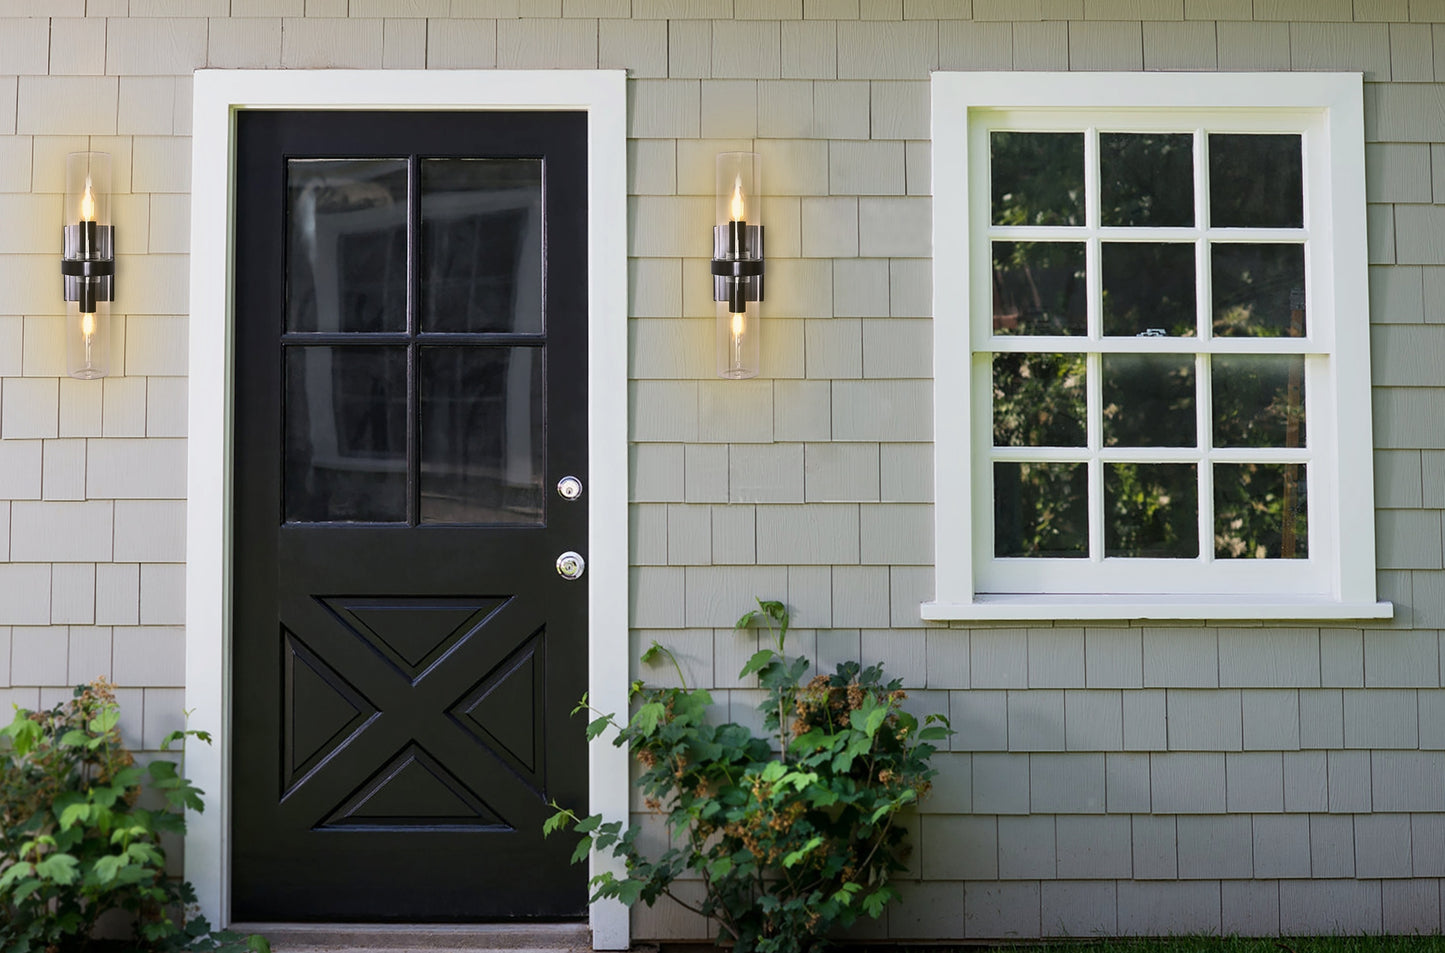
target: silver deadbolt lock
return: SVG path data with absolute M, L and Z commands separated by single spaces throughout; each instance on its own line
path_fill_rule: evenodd
M 556 569 L 560 576 L 570 581 L 574 581 L 580 578 L 585 572 L 585 559 L 579 554 L 571 550 L 560 555 L 556 561 Z
M 576 500 L 582 494 L 583 488 L 582 482 L 574 476 L 568 475 L 560 479 L 557 484 L 557 491 L 562 498 L 569 501 Z

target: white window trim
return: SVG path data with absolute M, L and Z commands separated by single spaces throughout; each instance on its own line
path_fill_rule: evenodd
M 935 72 L 932 76 L 935 445 L 935 598 L 920 607 L 926 620 L 1135 619 L 1390 619 L 1393 605 L 1375 599 L 1374 505 L 1352 505 L 1352 501 L 1373 501 L 1373 453 L 1371 423 L 1362 86 L 1360 73 L 1051 73 Z M 1329 493 L 1310 504 L 1329 507 L 1328 539 L 1311 542 L 1312 562 L 1319 560 L 1314 582 L 1273 593 L 1241 582 L 1242 593 L 1109 594 L 1066 582 L 1045 593 L 980 593 L 978 555 L 975 549 L 975 457 L 971 444 L 975 403 L 988 395 L 978 382 L 974 359 L 969 303 L 972 297 L 970 255 L 986 210 L 970 209 L 969 110 L 1108 110 L 1154 108 L 1259 113 L 1261 109 L 1307 111 L 1323 115 L 1317 128 L 1325 146 L 1310 161 L 1324 161 L 1325 195 L 1313 204 L 1315 234 L 1332 234 L 1333 263 L 1313 269 L 1310 291 L 1332 300 L 1337 320 L 1310 345 L 1310 353 L 1328 353 L 1329 401 L 1316 401 L 1310 437 L 1317 448 L 1334 447 Z
M 589 606 L 588 697 L 603 710 L 625 711 L 628 685 L 628 574 L 626 383 L 626 72 L 619 70 L 534 71 L 198 70 L 194 77 L 190 291 L 186 657 L 186 701 L 191 727 L 211 731 L 215 744 L 187 746 L 187 775 L 206 792 L 207 811 L 190 817 L 185 847 L 185 875 L 195 885 L 202 912 L 216 924 L 230 924 L 230 702 L 231 482 L 233 339 L 231 246 L 236 112 L 243 109 L 582 110 L 587 112 L 588 258 Z M 589 811 L 626 822 L 630 785 L 626 751 L 600 740 L 589 746 Z M 603 900 L 590 906 L 593 949 L 627 949 L 630 941 L 629 910 L 617 901 Z M 620 868 L 612 858 L 593 853 L 591 873 Z

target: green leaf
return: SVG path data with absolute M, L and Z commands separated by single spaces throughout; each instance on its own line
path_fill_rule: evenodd
M 127 862 L 122 855 L 106 855 L 97 859 L 92 866 L 95 877 L 100 884 L 108 884 L 115 880 L 121 867 Z
M 91 816 L 92 806 L 84 802 L 67 805 L 61 812 L 58 819 L 59 830 L 67 830 L 76 824 L 85 821 Z
M 608 727 L 612 720 L 610 715 L 599 717 L 589 722 L 585 730 L 585 736 L 587 741 L 595 740 Z
M 89 729 L 96 734 L 106 734 L 117 726 L 119 719 L 119 710 L 117 706 L 107 705 L 89 723 Z
M 707 865 L 709 874 L 714 880 L 718 880 L 727 876 L 732 870 L 734 866 L 733 860 L 728 856 L 723 856 L 712 861 Z
M 788 868 L 794 867 L 823 842 L 823 836 L 815 835 L 797 849 L 785 855 L 783 859 L 783 867 Z
M 34 866 L 35 873 L 60 885 L 69 885 L 74 883 L 79 877 L 78 863 L 75 857 L 65 853 L 52 853 Z
M 771 783 L 779 781 L 787 772 L 787 767 L 784 763 L 777 761 L 771 761 L 765 767 L 761 773 L 761 777 L 763 781 Z
M 752 655 L 739 674 L 739 678 L 744 678 L 763 669 L 776 658 L 776 653 L 769 649 L 762 649 Z
M 649 735 L 656 731 L 658 725 L 667 712 L 663 703 L 656 701 L 643 704 L 631 720 L 630 726 L 645 735 Z

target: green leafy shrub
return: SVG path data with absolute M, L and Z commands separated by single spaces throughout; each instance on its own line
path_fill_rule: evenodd
M 116 909 L 128 916 L 134 937 L 127 950 L 268 950 L 265 939 L 213 932 L 203 918 L 184 919 L 183 911 L 196 900 L 190 885 L 167 878 L 161 835 L 185 833 L 184 810 L 202 810 L 201 794 L 170 760 L 155 760 L 142 767 L 122 743 L 118 729 L 119 711 L 111 685 L 102 679 L 76 688 L 73 699 L 42 712 L 18 709 L 12 723 L 0 731 L 6 750 L 0 752 L 0 951 L 7 953 L 63 953 L 87 948 L 99 917 Z M 163 741 L 163 750 L 191 736 L 209 742 L 206 732 L 176 730 Z M 158 793 L 160 805 L 153 809 L 141 806 L 142 786 Z
M 600 712 L 586 729 L 590 740 L 611 728 L 642 767 L 639 783 L 650 808 L 666 814 L 672 847 L 653 859 L 638 847 L 638 830 L 594 816 L 583 818 L 559 806 L 546 825 L 547 834 L 568 827 L 582 834 L 573 861 L 583 861 L 593 847 L 610 851 L 625 862 L 625 877 L 604 872 L 592 878 L 594 897 L 652 904 L 662 895 L 718 922 L 718 939 L 741 953 L 801 953 L 822 948 L 830 931 L 853 924 L 861 915 L 877 917 L 896 893 L 889 876 L 904 868 L 905 832 L 897 816 L 927 793 L 934 771 L 927 765 L 937 742 L 950 734 L 945 717 L 930 714 L 923 726 L 900 706 L 905 696 L 899 679 L 884 683 L 881 665 L 862 668 L 852 661 L 803 683 L 810 662 L 783 655 L 790 615 L 781 603 L 759 601 L 759 609 L 742 616 L 737 628 L 767 627 L 777 647 L 758 651 L 742 669 L 741 677 L 756 673 L 768 697 L 761 705 L 766 739 L 739 724 L 709 724 L 710 694 L 699 688 L 632 689 L 635 712 L 625 725 Z M 678 897 L 672 886 L 689 873 L 703 882 L 704 898 L 696 905 Z M 654 644 L 644 662 L 670 654 Z

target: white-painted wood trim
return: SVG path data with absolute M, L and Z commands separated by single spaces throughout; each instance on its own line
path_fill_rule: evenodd
M 196 887 L 202 911 L 216 924 L 229 924 L 230 563 L 232 338 L 231 235 L 235 111 L 250 108 L 315 109 L 559 109 L 588 111 L 589 461 L 589 696 L 605 710 L 625 711 L 628 679 L 627 650 L 626 215 L 625 74 L 622 70 L 536 71 L 199 70 L 194 78 L 190 282 L 186 679 L 190 726 L 211 731 L 213 746 L 193 745 L 187 754 L 187 774 L 206 791 L 207 811 L 192 818 L 186 841 L 186 875 Z M 613 820 L 627 820 L 629 780 L 626 752 L 600 740 L 589 749 L 590 810 Z M 590 915 L 594 949 L 626 949 L 630 941 L 628 909 L 614 900 L 592 904 Z M 593 873 L 611 861 L 593 856 Z
M 1373 501 L 1363 135 L 1362 76 L 1358 73 L 1157 73 L 935 72 L 932 76 L 934 242 L 935 496 L 935 598 L 920 608 L 924 619 L 1389 619 L 1393 607 L 1376 599 L 1373 507 L 1347 501 Z M 989 312 L 989 289 L 971 278 L 986 262 L 989 237 L 1091 238 L 1103 233 L 1094 222 L 1070 228 L 1008 229 L 990 226 L 987 207 L 970 209 L 970 195 L 988 195 L 985 126 L 1014 129 L 1119 128 L 1238 131 L 1296 128 L 1306 137 L 1306 210 L 1303 230 L 1246 230 L 1253 240 L 1308 241 L 1310 248 L 1311 331 L 1308 340 L 1264 343 L 1261 352 L 1311 354 L 1311 559 L 1237 566 L 1205 558 L 1152 567 L 1152 584 L 1132 584 L 1127 573 L 1064 560 L 993 560 L 988 500 L 973 498 L 992 487 L 987 455 L 973 441 L 987 439 L 987 350 L 1051 350 L 1053 342 L 993 338 L 979 316 Z M 1168 348 L 1196 353 L 1243 351 L 1249 342 L 1180 340 Z M 1140 345 L 1103 339 L 1075 341 L 1060 350 L 1133 351 Z M 1178 236 L 1226 238 L 1201 224 Z
M 939 79 L 947 74 L 935 73 L 932 99 L 933 287 L 935 598 L 943 603 L 968 603 L 973 600 L 972 521 L 973 478 L 969 436 L 973 410 L 968 356 L 970 344 L 969 260 L 973 246 L 968 198 L 970 176 L 987 175 L 987 168 L 969 169 L 967 106 L 955 95 L 940 95 Z
M 1206 597 L 1150 596 L 1022 595 L 985 594 L 968 603 L 925 602 L 921 607 L 921 618 L 931 621 L 1021 621 L 1045 619 L 1065 619 L 1077 621 L 1189 620 L 1248 621 L 1283 620 L 1342 621 L 1391 619 L 1394 610 L 1391 602 L 1346 603 L 1328 599 L 1285 599 L 1269 596 L 1228 596 Z

